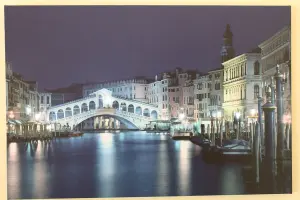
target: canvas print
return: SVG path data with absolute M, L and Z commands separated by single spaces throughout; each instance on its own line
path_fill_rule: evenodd
M 269 194 L 292 193 L 292 169 L 291 68 L 291 8 L 287 6 L 147 6 L 5 6 L 6 97 L 7 173 L 8 199 L 15 199 L 138 197 L 226 195 Z

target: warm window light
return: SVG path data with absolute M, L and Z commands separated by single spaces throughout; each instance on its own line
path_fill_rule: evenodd
M 47 130 L 51 130 L 51 125 L 47 125 L 46 128 Z
M 214 112 L 212 112 L 212 117 L 216 117 L 216 113 Z
M 285 114 L 284 116 L 283 114 L 283 123 L 286 124 L 290 124 L 291 122 L 291 116 L 289 114 Z
M 219 110 L 217 113 L 217 117 L 220 118 L 221 118 L 221 112 Z
M 38 120 L 40 119 L 40 113 L 38 113 L 35 115 L 35 119 Z
M 256 110 L 255 109 L 251 109 L 250 113 L 251 111 L 251 116 L 255 116 L 256 112 Z
M 29 114 L 31 113 L 31 108 L 30 107 L 26 107 L 26 113 Z
M 10 111 L 8 116 L 11 120 L 12 119 L 15 117 L 13 111 Z

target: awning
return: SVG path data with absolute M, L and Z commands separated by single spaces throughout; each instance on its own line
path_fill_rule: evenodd
M 14 120 L 7 120 L 7 123 L 10 124 L 16 124 Z
M 151 122 L 162 123 L 170 123 L 170 120 L 152 120 L 154 121 L 150 121 L 151 124 Z
M 16 123 L 17 124 L 21 125 L 22 123 L 23 125 L 23 122 L 19 120 L 14 120 Z

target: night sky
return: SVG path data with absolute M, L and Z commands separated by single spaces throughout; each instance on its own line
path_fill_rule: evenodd
M 137 76 L 148 76 L 153 77 L 157 73 L 179 67 L 186 69 L 197 69 L 203 72 L 216 68 L 220 66 L 220 53 L 222 42 L 222 37 L 227 23 L 230 24 L 234 36 L 233 41 L 236 54 L 241 54 L 255 47 L 260 43 L 271 36 L 290 22 L 290 7 L 209 7 L 205 6 L 181 7 L 142 7 L 138 6 L 116 7 L 101 6 L 85 7 L 18 7 L 5 7 L 6 60 L 12 63 L 14 71 L 20 73 L 28 80 L 37 80 L 39 84 L 39 89 L 63 87 L 73 83 L 92 81 L 100 81 L 115 80 Z

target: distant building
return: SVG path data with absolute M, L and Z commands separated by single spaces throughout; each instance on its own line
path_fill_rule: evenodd
M 291 64 L 290 66 L 291 58 L 291 29 L 290 25 L 285 27 L 263 42 L 258 46 L 261 48 L 262 76 L 262 80 L 265 86 L 271 84 L 271 77 L 275 75 L 277 63 L 280 67 L 281 73 L 285 73 L 285 75 L 288 81 L 285 85 L 284 94 L 283 99 L 284 97 L 284 112 L 291 114 Z M 266 100 L 266 96 L 264 94 L 264 100 Z M 275 83 L 275 78 L 274 81 Z
M 46 121 L 48 116 L 47 117 L 47 112 L 46 112 L 49 107 L 51 107 L 51 101 L 52 101 L 51 97 L 51 93 L 41 92 L 39 94 L 39 101 L 41 117 L 41 121 Z
M 226 29 L 223 35 L 223 44 L 221 50 L 221 63 L 226 62 L 226 61 L 231 59 L 235 57 L 235 51 L 233 47 L 233 35 L 231 31 L 230 26 L 228 23 L 226 26 Z
M 145 102 L 147 98 L 149 80 L 147 78 L 143 77 L 137 77 L 129 79 L 115 81 L 111 81 L 95 83 L 85 84 L 83 87 L 83 97 L 87 96 L 92 93 L 96 91 L 104 88 L 109 90 L 112 91 L 112 95 L 117 97 L 129 99 L 134 99 L 136 100 Z
M 77 99 L 82 98 L 83 84 L 71 84 L 70 86 L 62 88 L 54 89 L 45 89 L 46 94 L 47 93 L 51 93 L 50 103 L 52 107 L 53 106 L 63 104 Z

